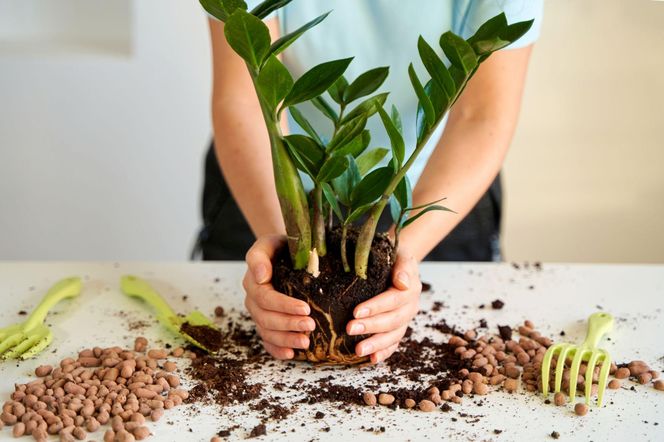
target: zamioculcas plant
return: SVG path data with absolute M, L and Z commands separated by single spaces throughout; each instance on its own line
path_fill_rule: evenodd
M 315 362 L 355 364 L 368 358 L 355 356 L 354 347 L 363 337 L 347 336 L 345 328 L 355 306 L 387 289 L 401 230 L 430 210 L 450 210 L 434 203 L 413 207 L 411 185 L 406 174 L 437 126 L 460 95 L 480 64 L 494 52 L 509 45 L 527 32 L 533 21 L 508 24 L 504 13 L 485 22 L 468 40 L 446 31 L 438 42 L 448 62 L 443 60 L 429 43 L 420 37 L 417 46 L 419 56 L 431 79 L 423 82 L 410 64 L 408 74 L 419 103 L 416 124 L 416 146 L 406 150 L 400 116 L 395 106 L 385 111 L 387 93 L 376 93 L 388 75 L 387 67 L 371 69 L 349 82 L 343 75 L 352 58 L 329 61 L 312 67 L 295 81 L 278 56 L 303 34 L 326 18 L 326 13 L 273 42 L 263 19 L 292 0 L 266 0 L 249 12 L 244 0 L 199 0 L 209 13 L 225 23 L 224 31 L 227 42 L 245 62 L 256 90 L 269 135 L 277 194 L 286 228 L 288 248 L 276 257 L 273 279 L 275 288 L 291 296 L 308 301 L 317 326 L 310 336 L 310 348 L 296 356 Z M 296 106 L 309 101 L 331 121 L 332 134 L 319 134 Z M 392 147 L 369 149 L 371 137 L 366 125 L 369 118 L 380 118 Z M 384 233 L 376 233 L 378 221 L 388 202 L 395 226 L 394 245 Z M 306 135 L 282 135 L 279 122 L 286 109 Z M 300 173 L 308 175 L 313 183 L 313 188 L 306 192 Z

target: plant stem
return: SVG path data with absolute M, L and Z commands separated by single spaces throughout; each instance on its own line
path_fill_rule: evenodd
M 326 256 L 325 220 L 325 216 L 323 208 L 323 202 L 322 187 L 318 184 L 314 186 L 313 195 L 313 241 L 315 249 L 317 250 L 318 256 Z
M 309 258 L 309 253 L 311 249 L 311 224 L 307 199 L 299 173 L 291 158 L 283 139 L 276 109 L 272 109 L 263 101 L 256 88 L 256 91 L 269 135 L 276 191 L 285 225 L 289 250 L 293 266 L 296 270 L 306 268 Z M 257 72 L 248 66 L 255 89 Z
M 350 267 L 348 263 L 347 254 L 347 234 L 348 226 L 345 222 L 342 227 L 342 231 L 341 240 L 340 250 L 341 258 L 343 266 L 345 272 L 350 272 Z
M 395 189 L 424 147 L 440 121 L 447 112 L 443 112 L 438 120 L 431 126 L 417 145 L 415 149 L 406 162 L 396 173 L 388 185 L 380 199 L 370 209 L 368 218 L 362 226 L 359 233 L 356 245 L 354 266 L 356 275 L 365 280 L 367 276 L 368 260 L 378 221 L 383 211 Z

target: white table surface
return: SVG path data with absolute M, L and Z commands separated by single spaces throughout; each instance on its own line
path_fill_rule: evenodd
M 543 334 L 558 339 L 559 330 L 565 330 L 567 340 L 580 342 L 585 332 L 585 318 L 600 307 L 616 316 L 616 326 L 610 338 L 602 344 L 618 362 L 642 359 L 658 370 L 664 369 L 663 321 L 664 293 L 664 266 L 642 265 L 544 265 L 542 271 L 517 269 L 508 264 L 422 264 L 422 279 L 433 284 L 433 291 L 422 295 L 422 309 L 428 309 L 434 300 L 443 301 L 446 307 L 438 314 L 452 324 L 463 328 L 476 326 L 485 317 L 492 332 L 497 324 L 514 326 L 526 319 L 532 320 Z M 78 275 L 84 278 L 84 292 L 78 299 L 61 303 L 47 321 L 52 327 L 54 339 L 48 350 L 35 359 L 22 362 L 0 362 L 0 398 L 4 402 L 13 390 L 13 383 L 30 381 L 34 367 L 45 363 L 54 364 L 86 347 L 119 345 L 131 346 L 136 335 L 128 329 L 132 322 L 148 319 L 153 324 L 140 332 L 152 342 L 175 339 L 152 321 L 153 317 L 137 302 L 121 295 L 118 288 L 119 277 L 129 272 L 144 277 L 168 299 L 176 310 L 183 312 L 196 308 L 211 315 L 215 306 L 242 308 L 243 294 L 240 282 L 245 266 L 240 263 L 38 263 L 3 262 L 0 266 L 0 326 L 20 321 L 19 310 L 31 310 L 53 282 L 64 276 Z M 631 381 L 622 390 L 608 391 L 603 409 L 592 408 L 584 418 L 575 417 L 571 408 L 545 405 L 541 396 L 522 392 L 513 396 L 498 391 L 486 397 L 482 407 L 467 399 L 451 412 L 422 413 L 413 411 L 358 407 L 352 415 L 341 412 L 329 404 L 299 405 L 298 410 L 285 421 L 268 423 L 266 439 L 301 440 L 493 440 L 497 441 L 552 440 L 548 435 L 555 430 L 561 434 L 560 440 L 601 441 L 664 441 L 664 392 L 636 384 L 636 391 L 630 391 Z M 149 440 L 170 441 L 208 441 L 218 430 L 239 424 L 232 438 L 243 439 L 259 420 L 243 404 L 221 412 L 213 406 L 187 405 L 169 411 L 158 424 L 150 426 L 155 436 Z M 283 377 L 313 379 L 324 374 L 298 369 L 283 374 L 278 363 L 257 373 L 254 379 Z M 431 335 L 436 339 L 444 339 L 443 334 L 423 326 L 421 319 L 414 327 L 417 336 Z M 361 386 L 363 372 L 346 370 L 348 382 Z M 498 298 L 506 303 L 502 310 L 477 308 Z M 378 434 L 362 431 L 361 427 L 385 427 L 386 432 Z M 320 420 L 310 419 L 316 411 L 325 411 L 326 417 Z M 5 428 L 0 434 L 0 440 L 10 440 L 10 432 Z M 88 435 L 100 441 L 103 432 Z M 458 413 L 467 413 L 470 417 L 460 417 Z M 496 436 L 494 429 L 504 430 Z

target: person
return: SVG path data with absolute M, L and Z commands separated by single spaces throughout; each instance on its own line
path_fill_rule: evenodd
M 453 208 L 458 215 L 435 213 L 425 215 L 401 233 L 399 249 L 393 272 L 393 288 L 355 307 L 353 320 L 348 323 L 347 333 L 371 335 L 356 346 L 357 355 L 369 355 L 374 364 L 392 355 L 418 309 L 421 287 L 417 264 L 424 259 L 439 260 L 488 261 L 501 259 L 498 241 L 502 200 L 499 173 L 516 127 L 529 58 L 540 28 L 543 0 L 419 0 L 416 8 L 399 0 L 337 0 L 333 1 L 295 0 L 266 20 L 273 40 L 332 8 L 333 14 L 283 52 L 282 59 L 295 78 L 319 62 L 355 56 L 345 75 L 350 81 L 369 68 L 388 65 L 391 73 L 383 87 L 401 112 L 407 147 L 414 148 L 417 101 L 407 76 L 407 65 L 413 60 L 420 73 L 425 71 L 417 62 L 417 39 L 420 34 L 435 48 L 440 35 L 449 29 L 468 39 L 484 21 L 504 11 L 509 22 L 535 19 L 529 32 L 508 48 L 494 54 L 480 67 L 444 123 L 436 132 L 408 174 L 414 186 L 413 199 L 415 206 L 447 196 L 446 206 Z M 213 68 L 212 112 L 214 139 L 207 155 L 203 199 L 204 226 L 198 239 L 204 260 L 246 259 L 248 266 L 243 283 L 246 293 L 245 304 L 254 320 L 266 350 L 276 358 L 291 359 L 295 349 L 308 347 L 307 331 L 315 329 L 306 303 L 276 292 L 270 283 L 272 272 L 271 259 L 284 242 L 285 229 L 275 191 L 269 143 L 257 97 L 245 65 L 225 41 L 223 24 L 210 16 Z M 321 134 L 328 130 L 323 116 L 312 107 L 302 106 L 301 110 Z M 374 145 L 390 145 L 376 118 L 369 123 Z M 294 121 L 282 121 L 284 133 L 300 131 Z M 390 228 L 388 214 L 383 214 L 382 230 Z M 260 2 L 248 1 L 250 8 Z

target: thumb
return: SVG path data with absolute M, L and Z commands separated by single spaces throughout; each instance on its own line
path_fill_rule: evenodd
M 269 282 L 272 276 L 272 259 L 285 240 L 283 236 L 272 235 L 259 238 L 249 250 L 245 257 L 249 270 L 253 276 L 256 283 L 261 284 Z
M 414 271 L 416 267 L 414 258 L 402 255 L 398 255 L 393 269 L 393 286 L 400 290 L 408 290 L 416 280 Z

